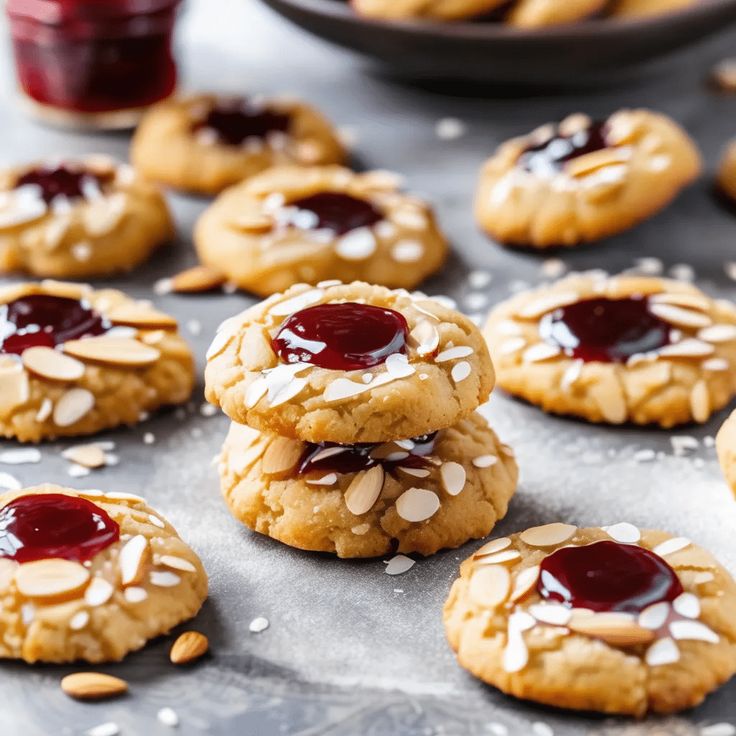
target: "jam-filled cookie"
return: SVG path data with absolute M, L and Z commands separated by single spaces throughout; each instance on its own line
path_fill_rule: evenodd
M 736 495 L 736 411 L 729 416 L 721 427 L 716 438 L 716 445 L 718 456 L 725 478 L 735 495 Z
M 517 0 L 507 14 L 505 20 L 512 25 L 531 28 L 562 24 L 572 22 L 586 18 L 602 10 L 608 0 L 566 0 L 562 3 L 557 0 Z
M 628 276 L 608 277 L 597 272 L 572 275 L 551 285 L 519 294 L 494 308 L 484 329 L 497 373 L 499 387 L 552 413 L 575 415 L 593 422 L 653 424 L 669 427 L 691 421 L 704 422 L 716 411 L 725 406 L 736 393 L 736 306 L 724 300 L 713 300 L 690 284 L 665 279 Z
M 0 271 L 24 271 L 37 276 L 57 278 L 83 278 L 98 277 L 130 270 L 147 259 L 154 250 L 173 236 L 173 225 L 167 205 L 158 187 L 138 176 L 129 165 L 119 164 L 105 156 L 91 156 L 83 159 L 47 161 L 0 170 Z
M 444 608 L 445 631 L 461 665 L 475 676 L 511 695 L 559 707 L 643 716 L 646 712 L 670 713 L 695 706 L 736 672 L 736 585 L 726 570 L 706 551 L 684 538 L 623 523 L 601 528 L 577 528 L 571 524 L 553 523 L 489 542 L 463 563 Z
M 85 285 L 47 281 L 39 284 L 16 284 L 0 289 L 0 436 L 31 442 L 62 436 L 86 435 L 117 426 L 135 424 L 143 414 L 163 406 L 187 401 L 194 382 L 194 366 L 191 352 L 177 330 L 177 323 L 173 318 L 152 308 L 148 302 L 137 302 L 114 290 L 94 290 Z
M 310 165 L 341 163 L 345 157 L 345 152 L 331 124 L 315 109 L 301 102 L 289 99 L 250 97 L 223 97 L 210 94 L 204 94 L 184 98 L 169 100 L 154 106 L 143 118 L 134 136 L 131 149 L 131 159 L 136 168 L 152 179 L 182 190 L 212 194 L 275 165 L 287 164 Z
M 202 262 L 217 269 L 240 288 L 265 296 L 284 290 L 297 283 L 313 283 L 328 279 L 346 281 L 363 280 L 396 288 L 413 288 L 442 265 L 447 251 L 447 244 L 427 203 L 397 190 L 397 176 L 383 171 L 355 173 L 340 166 L 306 168 L 278 167 L 228 189 L 203 213 L 195 228 L 195 243 Z
M 502 444 L 477 412 L 447 429 L 411 439 L 374 444 L 309 443 L 262 433 L 241 425 L 232 424 L 220 458 L 221 489 L 233 515 L 249 528 L 300 549 L 335 553 L 341 557 L 371 557 L 391 552 L 431 554 L 445 547 L 457 547 L 468 540 L 486 536 L 497 522 L 505 516 L 509 501 L 515 490 L 518 472 L 511 450 Z
M 350 284 L 297 285 L 262 302 L 223 323 L 208 352 L 205 396 L 235 421 L 271 433 L 313 442 L 378 442 L 415 437 L 454 425 L 487 399 L 495 378 L 487 347 L 475 325 L 466 317 L 427 297 L 357 282 Z
M 638 17 L 653 16 L 687 8 L 696 4 L 698 0 L 615 0 L 612 4 L 609 10 L 609 14 L 615 17 Z
M 513 139 L 501 145 L 482 168 L 475 203 L 476 219 L 486 233 L 504 243 L 537 247 L 568 246 L 599 239 L 625 230 L 664 208 L 701 170 L 700 156 L 693 142 L 677 124 L 662 114 L 641 110 L 620 110 L 601 122 L 580 114 L 571 115 L 560 123 L 542 126 L 528 135 Z
M 116 661 L 196 614 L 207 596 L 208 578 L 197 555 L 181 540 L 174 528 L 142 499 L 131 494 L 78 491 L 49 484 L 0 495 L 0 658 L 22 659 L 27 662 Z
M 351 0 L 352 7 L 361 15 L 372 18 L 391 20 L 402 20 L 418 18 L 450 21 L 470 18 L 490 12 L 502 6 L 507 0 Z

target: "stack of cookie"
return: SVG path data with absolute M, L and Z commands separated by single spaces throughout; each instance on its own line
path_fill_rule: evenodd
M 220 471 L 222 490 L 234 516 L 253 529 L 300 549 L 333 552 L 342 557 L 371 557 L 394 551 L 428 554 L 487 535 L 505 513 L 516 486 L 517 468 L 510 449 L 502 444 L 476 409 L 489 397 L 495 378 L 488 350 L 476 326 L 460 313 L 426 297 L 363 283 L 324 282 L 314 287 L 299 284 L 224 322 L 208 353 L 205 395 L 234 421 L 221 454 Z

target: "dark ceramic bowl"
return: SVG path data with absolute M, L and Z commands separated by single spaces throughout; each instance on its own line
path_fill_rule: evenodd
M 612 76 L 622 70 L 651 60 L 710 35 L 736 22 L 736 0 L 702 0 L 690 8 L 654 17 L 620 20 L 602 18 L 561 26 L 531 30 L 514 28 L 500 23 L 487 22 L 379 21 L 360 17 L 342 0 L 263 0 L 267 5 L 286 18 L 313 34 L 373 59 L 400 76 L 438 80 L 447 79 L 489 83 L 567 85 Z

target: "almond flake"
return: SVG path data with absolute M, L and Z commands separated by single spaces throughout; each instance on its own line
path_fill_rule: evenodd
M 530 546 L 543 548 L 561 545 L 571 539 L 577 531 L 577 526 L 555 522 L 550 524 L 534 527 L 526 530 L 520 533 L 519 538 L 526 544 Z
M 409 364 L 407 356 L 399 353 L 395 353 L 387 356 L 385 363 L 386 371 L 392 379 L 397 379 L 409 377 L 416 372 L 415 368 Z
M 726 324 L 717 324 L 704 328 L 700 330 L 697 335 L 698 339 L 708 342 L 717 343 L 736 341 L 736 325 Z
M 40 462 L 42 458 L 40 450 L 36 448 L 19 448 L 0 452 L 0 463 L 13 465 L 20 464 L 34 464 Z
M 440 474 L 443 486 L 445 490 L 449 495 L 454 496 L 458 495 L 464 488 L 466 483 L 466 472 L 462 465 L 456 462 L 445 462 L 440 468 Z
M 82 700 L 98 700 L 116 696 L 127 692 L 128 686 L 126 681 L 110 675 L 94 672 L 80 672 L 65 676 L 60 683 L 62 691 L 71 697 Z
M 486 566 L 474 570 L 470 579 L 468 591 L 471 600 L 476 604 L 485 608 L 494 609 L 506 601 L 510 592 L 511 580 L 508 570 L 501 566 Z
M 301 442 L 289 438 L 281 437 L 275 437 L 268 446 L 264 453 L 262 463 L 262 472 L 267 475 L 284 477 L 290 473 L 296 466 L 303 453 L 303 447 Z
M 585 154 L 581 156 L 577 156 L 565 163 L 564 170 L 567 175 L 577 178 L 582 177 L 606 167 L 628 162 L 631 157 L 631 148 L 627 147 L 608 147 Z
M 667 601 L 663 601 L 649 606 L 640 613 L 637 621 L 640 626 L 649 630 L 656 631 L 664 625 L 669 617 L 671 609 L 670 605 Z
M 558 357 L 562 352 L 560 348 L 546 343 L 540 343 L 533 345 L 524 351 L 522 358 L 525 363 L 541 362 Z
M 209 641 L 205 635 L 196 631 L 188 631 L 181 634 L 175 641 L 170 651 L 170 661 L 174 664 L 186 664 L 202 657 L 209 650 Z
M 89 729 L 85 732 L 86 736 L 119 736 L 120 730 L 119 726 L 114 722 L 105 722 Z
M 32 373 L 46 379 L 60 381 L 74 381 L 79 379 L 84 375 L 85 367 L 83 363 L 64 355 L 55 349 L 43 346 L 36 346 L 25 349 L 22 355 L 23 365 Z
M 395 244 L 391 250 L 392 259 L 400 263 L 414 263 L 421 260 L 425 252 L 425 247 L 419 240 L 402 239 Z
M 475 457 L 472 461 L 472 465 L 477 468 L 481 469 L 490 467 L 494 465 L 498 462 L 498 457 L 494 455 L 488 454 Z
M 690 395 L 690 407 L 694 420 L 700 423 L 706 422 L 710 415 L 710 398 L 707 384 L 704 380 L 700 380 L 694 386 Z
M 505 671 L 511 673 L 518 672 L 524 669 L 528 662 L 528 650 L 523 638 L 523 633 L 537 625 L 535 620 L 530 614 L 520 611 L 511 614 L 509 618 L 507 636 L 507 643 L 504 650 L 503 661 L 503 667 Z
M 691 543 L 690 540 L 685 537 L 674 537 L 656 546 L 652 551 L 655 555 L 659 555 L 661 557 L 665 557 L 688 547 L 689 547 Z
M 614 525 L 602 527 L 603 530 L 616 542 L 628 544 L 635 544 L 641 540 L 641 533 L 639 529 L 633 525 L 625 522 L 622 522 Z
M 260 633 L 264 631 L 269 628 L 270 624 L 268 619 L 264 617 L 260 616 L 255 618 L 250 622 L 249 627 L 249 631 L 252 633 Z
M 705 584 L 713 581 L 716 577 L 710 572 L 706 571 L 702 571 L 696 573 L 694 577 L 694 583 L 697 585 Z
M 679 342 L 673 344 L 667 345 L 659 350 L 658 354 L 663 357 L 674 358 L 699 358 L 712 355 L 715 350 L 713 345 L 698 339 L 692 338 L 687 338 Z
M 120 550 L 118 561 L 120 569 L 121 584 L 125 587 L 131 585 L 137 585 L 142 581 L 146 567 L 150 559 L 150 549 L 146 537 L 139 534 L 128 540 Z
M 59 558 L 50 558 L 24 563 L 18 567 L 15 577 L 15 582 L 19 592 L 24 596 L 31 598 L 53 598 L 61 596 L 68 596 L 79 592 L 88 582 L 90 575 L 89 571 L 79 563 Z
M 721 722 L 702 727 L 699 732 L 699 736 L 736 736 L 736 726 L 725 722 Z
M 61 453 L 62 457 L 83 467 L 93 469 L 103 467 L 106 463 L 106 454 L 98 445 L 92 444 L 80 445 L 68 448 Z
M 417 353 L 423 357 L 431 354 L 437 350 L 439 343 L 439 334 L 435 326 L 427 320 L 420 320 L 411 332 L 410 335 L 416 345 Z
M 384 480 L 384 468 L 379 464 L 367 470 L 357 474 L 348 487 L 344 495 L 345 504 L 349 511 L 356 516 L 366 513 L 374 506 L 382 491 Z
M 163 707 L 157 711 L 157 718 L 160 723 L 171 728 L 176 728 L 179 724 L 179 718 L 176 712 L 171 707 Z
M 716 644 L 720 642 L 720 637 L 714 631 L 704 624 L 698 621 L 690 620 L 678 620 L 671 623 L 669 627 L 672 637 L 677 641 L 685 640 L 692 641 L 702 641 Z
M 559 626 L 566 626 L 572 618 L 572 610 L 562 605 L 550 604 L 536 604 L 529 607 L 528 611 L 536 620 L 547 624 Z
M 409 467 L 399 466 L 399 470 L 405 473 L 414 477 L 422 478 L 426 478 L 431 474 L 429 469 L 423 468 L 415 468 Z
M 112 324 L 144 329 L 175 329 L 178 323 L 172 316 L 153 309 L 146 304 L 134 303 L 127 303 L 114 308 L 106 314 Z
M 152 585 L 159 587 L 176 587 L 181 581 L 180 575 L 167 571 L 157 571 L 153 570 L 150 574 L 149 578 Z
M 112 584 L 105 579 L 100 577 L 94 577 L 85 591 L 84 595 L 85 601 L 89 606 L 96 607 L 105 603 L 112 597 L 114 590 Z
M 659 666 L 673 664 L 679 661 L 680 657 L 679 649 L 674 641 L 671 638 L 667 637 L 654 642 L 648 649 L 645 656 L 646 663 L 650 666 Z
M 727 360 L 720 358 L 712 358 L 707 360 L 706 360 L 701 364 L 701 368 L 706 371 L 717 372 L 726 371 L 730 369 L 730 365 Z
M 223 285 L 225 281 L 225 276 L 218 270 L 206 265 L 199 265 L 176 274 L 172 277 L 170 282 L 172 291 L 179 293 L 200 293 L 213 290 Z
M 288 316 L 320 301 L 324 295 L 324 291 L 320 289 L 310 289 L 286 300 L 277 303 L 269 310 L 269 314 L 276 316 Z
M 690 310 L 670 304 L 656 303 L 649 304 L 649 311 L 661 319 L 678 327 L 691 328 L 702 328 L 711 325 L 712 321 L 708 315 L 701 312 Z
M 561 292 L 546 295 L 538 298 L 527 304 L 517 311 L 517 316 L 523 319 L 536 319 L 558 308 L 577 302 L 580 298 L 578 294 L 574 292 Z
M 148 597 L 148 593 L 144 588 L 136 586 L 130 586 L 124 589 L 124 598 L 128 603 L 135 604 L 145 601 Z
M 492 554 L 485 554 L 479 557 L 475 556 L 477 564 L 482 565 L 498 565 L 518 560 L 522 555 L 516 550 L 505 550 Z
M 250 213 L 248 214 L 241 214 L 230 222 L 233 228 L 249 234 L 263 234 L 272 230 L 274 226 L 274 220 L 270 215 L 258 213 Z
M 699 599 L 694 594 L 685 592 L 678 596 L 672 603 L 673 609 L 680 615 L 686 618 L 696 619 L 700 616 L 701 610 Z
M 140 367 L 150 365 L 158 360 L 161 354 L 157 348 L 142 343 L 134 339 L 101 336 L 68 341 L 64 345 L 65 352 L 78 358 L 91 361 L 127 367 Z
M 466 357 L 473 354 L 474 350 L 469 346 L 456 346 L 447 349 L 439 353 L 435 358 L 435 362 L 440 363 Z
M 508 548 L 512 543 L 511 539 L 507 537 L 501 537 L 490 541 L 481 547 L 474 553 L 473 558 L 476 559 L 502 551 Z
M 393 575 L 397 575 L 405 573 L 415 565 L 415 560 L 401 554 L 398 554 L 389 560 L 384 571 L 386 574 Z
M 331 486 L 336 483 L 338 478 L 337 473 L 329 473 L 319 478 L 313 479 L 307 479 L 306 483 L 310 485 L 323 486 Z
M 36 422 L 42 423 L 46 421 L 51 415 L 53 411 L 54 406 L 52 401 L 47 397 L 43 399 L 42 403 L 37 412 L 35 418 Z
M 527 346 L 527 341 L 524 337 L 512 337 L 499 345 L 498 352 L 503 355 L 509 355 L 518 352 Z
M 710 303 L 705 297 L 694 294 L 686 293 L 665 293 L 655 294 L 649 297 L 649 302 L 657 304 L 668 304 L 698 310 L 706 313 L 710 307 Z
M 0 367 L 0 414 L 8 414 L 28 400 L 30 392 L 28 375 L 24 370 L 22 364 L 18 363 L 13 365 Z
M 593 615 L 573 615 L 567 625 L 572 631 L 603 640 L 607 643 L 617 646 L 632 646 L 651 642 L 654 638 L 654 633 L 650 630 L 640 626 L 628 616 L 612 613 L 597 613 Z
M 10 474 L 5 472 L 0 472 L 0 490 L 20 490 L 22 486 L 21 482 L 16 478 Z
M 53 412 L 53 421 L 56 426 L 63 427 L 68 427 L 73 425 L 84 417 L 95 406 L 95 400 L 94 396 L 90 391 L 80 388 L 73 388 L 64 393 L 55 404 Z
M 465 361 L 461 361 L 453 366 L 451 373 L 453 381 L 457 384 L 469 377 L 472 370 L 471 365 Z
M 74 631 L 78 631 L 84 629 L 89 622 L 90 618 L 89 613 L 83 610 L 73 615 L 69 622 L 69 628 Z
M 373 255 L 377 246 L 375 236 L 369 227 L 360 227 L 351 231 L 339 238 L 335 247 L 335 251 L 338 256 L 345 260 L 352 261 L 361 261 L 366 259 Z
M 540 567 L 536 565 L 525 569 L 519 572 L 514 581 L 510 597 L 511 602 L 516 602 L 524 598 L 535 586 L 539 577 Z
M 440 509 L 440 501 L 438 496 L 433 492 L 428 490 L 417 488 L 410 488 L 399 496 L 396 501 L 396 509 L 399 516 L 403 519 L 410 522 L 422 522 L 434 515 Z
M 196 568 L 190 561 L 178 556 L 170 555 L 162 555 L 159 559 L 160 564 L 173 569 L 186 572 L 196 572 Z
M 371 527 L 369 523 L 364 523 L 355 526 L 351 528 L 352 533 L 358 536 L 362 536 L 369 532 Z

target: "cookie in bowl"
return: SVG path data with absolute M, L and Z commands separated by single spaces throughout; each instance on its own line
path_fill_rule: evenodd
M 476 413 L 448 428 L 415 438 L 374 444 L 309 443 L 259 432 L 243 425 L 232 424 L 221 453 L 219 467 L 222 492 L 233 516 L 253 530 L 300 549 L 334 553 L 343 558 L 372 557 L 392 552 L 429 554 L 486 536 L 498 521 L 504 517 L 519 474 L 511 449 L 502 444 L 482 416 Z
M 447 254 L 447 243 L 435 220 L 431 207 L 425 201 L 399 190 L 399 178 L 390 172 L 378 171 L 355 173 L 341 166 L 303 168 L 293 167 L 274 168 L 224 191 L 198 220 L 194 233 L 195 244 L 202 263 L 224 273 L 229 282 L 264 297 L 297 284 L 333 279 L 347 282 L 361 280 L 396 288 L 413 288 L 441 267 Z
M 549 285 L 517 295 L 493 308 L 484 330 L 501 388 L 552 413 L 577 416 L 592 422 L 654 424 L 667 428 L 692 421 L 703 423 L 715 412 L 727 405 L 736 392 L 736 307 L 728 301 L 712 299 L 691 284 L 666 279 L 623 275 L 610 277 L 598 271 L 573 275 Z
M 570 115 L 560 123 L 544 125 L 528 135 L 515 138 L 501 145 L 482 168 L 475 201 L 475 216 L 481 228 L 491 237 L 505 244 L 540 248 L 575 245 L 596 240 L 622 232 L 660 211 L 688 184 L 697 177 L 701 169 L 701 160 L 696 146 L 683 129 L 668 117 L 648 110 L 620 110 L 604 120 L 596 121 L 583 114 Z
M 494 372 L 486 345 L 478 329 L 467 317 L 425 296 L 358 282 L 350 284 L 323 283 L 313 287 L 302 284 L 276 295 L 224 322 L 208 351 L 205 394 L 208 400 L 221 408 L 234 421 L 265 432 L 307 441 L 340 443 L 379 442 L 420 436 L 452 425 L 471 414 L 489 395 L 494 383 Z
M 654 16 L 668 13 L 673 11 L 685 9 L 697 4 L 697 0 L 614 0 L 609 10 L 609 15 L 614 17 L 633 18 L 638 18 Z
M 521 28 L 536 28 L 573 22 L 587 18 L 601 11 L 607 5 L 607 0 L 567 0 L 561 3 L 556 0 L 517 0 L 512 6 L 505 17 L 505 22 Z
M 40 277 L 61 278 L 91 278 L 129 271 L 147 259 L 155 249 L 172 238 L 174 230 L 167 204 L 157 186 L 137 175 L 130 166 L 118 163 L 106 156 L 97 155 L 78 159 L 49 160 L 0 170 L 0 272 L 23 271 Z
M 0 632 L 0 658 L 39 662 L 63 663 L 81 660 L 94 663 L 116 661 L 197 614 L 207 595 L 207 576 L 197 555 L 181 539 L 174 528 L 141 498 L 130 494 L 81 491 L 48 484 L 0 494 Z
M 623 523 L 600 528 L 578 528 L 570 524 L 552 523 L 488 542 L 463 563 L 444 607 L 446 634 L 461 666 L 480 679 L 510 695 L 557 707 L 641 717 L 648 713 L 672 713 L 695 706 L 736 672 L 736 627 L 733 614 L 736 603 L 736 583 L 712 555 L 686 538 Z
M 189 398 L 194 384 L 194 364 L 191 352 L 177 330 L 176 320 L 143 302 L 138 302 L 113 289 L 95 290 L 86 285 L 47 281 L 39 284 L 23 283 L 4 287 L 0 292 L 0 436 L 30 442 L 65 436 L 87 435 L 118 426 L 136 424 L 146 413 L 163 406 L 184 402 Z
M 209 94 L 200 94 L 165 101 L 153 107 L 143 118 L 135 133 L 131 147 L 131 160 L 137 169 L 152 179 L 175 188 L 205 194 L 215 194 L 227 187 L 257 174 L 272 166 L 288 164 L 303 165 L 320 165 L 342 163 L 346 154 L 334 128 L 317 110 L 302 102 L 290 98 L 228 97 Z
M 351 4 L 357 13 L 365 17 L 389 20 L 406 20 L 415 18 L 420 19 L 453 21 L 471 18 L 491 12 L 504 5 L 507 0 L 351 0 Z

